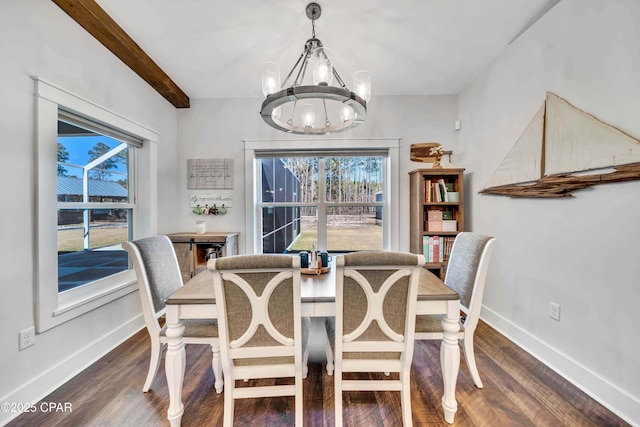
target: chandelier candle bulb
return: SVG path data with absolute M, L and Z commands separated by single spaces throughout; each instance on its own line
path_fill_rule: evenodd
M 356 94 L 369 103 L 371 96 L 371 79 L 370 72 L 366 70 L 361 70 L 354 73 L 353 79 L 354 81 L 353 85 L 355 89 Z
M 341 108 L 340 113 L 340 118 L 342 122 L 346 122 L 353 119 L 354 112 L 353 111 L 350 106 L 345 105 Z
M 281 107 L 276 107 L 273 111 L 272 113 L 272 117 L 275 119 L 279 119 L 281 115 Z
M 303 126 L 306 128 L 313 128 L 315 124 L 315 110 L 313 105 L 309 104 L 305 104 L 303 107 L 302 112 L 302 118 Z
M 313 80 L 315 85 L 331 85 L 333 76 L 332 59 L 332 52 L 330 48 L 324 47 L 319 47 L 315 49 L 314 48 L 312 56 L 314 60 L 313 67 Z
M 276 89 L 275 91 L 276 86 L 275 79 L 271 77 L 267 77 L 265 80 L 265 89 L 268 95 L 269 94 L 275 93 Z
M 280 90 L 280 73 L 278 64 L 274 62 L 267 62 L 263 64 L 262 77 L 262 87 L 263 95 L 266 96 L 275 93 Z

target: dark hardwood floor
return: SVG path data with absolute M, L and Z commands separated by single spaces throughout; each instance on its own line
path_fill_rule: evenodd
M 629 425 L 484 323 L 480 322 L 476 335 L 476 359 L 485 388 L 477 390 L 470 379 L 463 357 L 457 384 L 458 411 L 453 426 L 624 426 Z M 167 426 L 168 393 L 163 365 L 149 393 L 141 391 L 148 367 L 149 357 L 149 339 L 144 329 L 41 401 L 71 406 L 72 412 L 40 411 L 22 414 L 7 426 Z M 222 426 L 223 394 L 215 394 L 208 346 L 191 345 L 187 347 L 187 361 L 183 398 L 186 408 L 182 421 L 183 426 Z M 413 422 L 414 426 L 449 426 L 443 419 L 441 403 L 442 387 L 438 342 L 416 342 L 412 372 L 412 400 Z M 402 426 L 399 392 L 349 392 L 344 399 L 344 426 Z M 333 377 L 327 375 L 321 363 L 310 363 L 308 376 L 304 385 L 304 426 L 333 426 Z M 236 403 L 235 426 L 293 426 L 293 398 L 266 398 L 241 400 Z

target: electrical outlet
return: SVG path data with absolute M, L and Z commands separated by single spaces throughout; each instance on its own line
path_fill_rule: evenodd
M 19 332 L 19 350 L 22 350 L 33 345 L 35 342 L 35 330 L 34 326 Z
M 549 316 L 550 317 L 555 320 L 560 321 L 560 305 L 550 301 Z

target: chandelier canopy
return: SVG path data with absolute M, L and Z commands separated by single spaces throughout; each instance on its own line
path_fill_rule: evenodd
M 307 17 L 312 20 L 312 37 L 307 40 L 302 53 L 281 85 L 279 65 L 271 61 L 264 64 L 262 72 L 262 91 L 265 96 L 260 113 L 264 121 L 275 129 L 294 134 L 319 135 L 341 132 L 358 125 L 366 119 L 368 102 L 371 95 L 371 80 L 369 71 L 362 70 L 355 73 L 353 79 L 354 92 L 348 89 L 333 65 L 332 49 L 323 46 L 321 42 L 315 35 L 315 21 L 321 16 L 321 7 L 316 3 L 309 3 L 306 8 Z M 289 79 L 295 75 L 294 79 L 288 87 Z M 331 86 L 334 81 L 337 85 Z

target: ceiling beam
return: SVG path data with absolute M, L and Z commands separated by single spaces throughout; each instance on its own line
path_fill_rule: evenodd
M 171 79 L 105 11 L 93 0 L 51 0 L 56 4 L 115 55 L 120 59 L 173 105 L 177 108 L 189 108 L 190 102 L 188 97 Z

